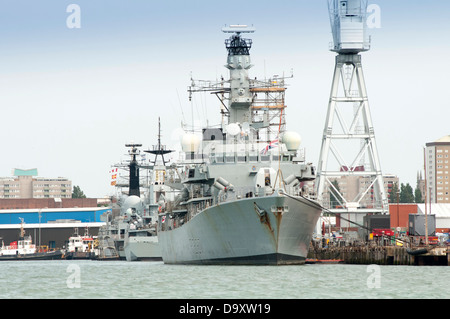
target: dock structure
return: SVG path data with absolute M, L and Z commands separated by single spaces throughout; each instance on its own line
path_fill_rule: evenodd
M 437 246 L 432 248 L 417 248 L 413 250 L 404 247 L 394 246 L 374 246 L 366 245 L 364 246 L 348 246 L 340 247 L 318 248 L 313 247 L 310 249 L 308 263 L 322 263 L 321 261 L 328 261 L 323 263 L 332 263 L 355 264 L 397 265 L 426 266 L 450 266 L 450 248 Z

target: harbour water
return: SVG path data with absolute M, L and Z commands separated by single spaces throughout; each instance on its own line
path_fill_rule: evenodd
M 276 299 L 448 299 L 450 295 L 450 276 L 448 276 L 448 267 L 422 266 L 329 265 L 277 266 L 194 266 L 166 265 L 161 262 L 100 261 L 82 260 L 75 261 L 63 260 L 59 261 L 0 262 L 0 299 L 142 299 Z

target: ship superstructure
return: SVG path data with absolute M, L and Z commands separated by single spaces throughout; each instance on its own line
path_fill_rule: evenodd
M 113 204 L 111 219 L 108 215 L 107 224 L 99 230 L 99 259 L 120 259 L 130 261 L 160 261 L 161 259 L 158 242 L 156 225 L 158 217 L 158 206 L 155 202 L 155 184 L 159 197 L 163 194 L 165 189 L 163 184 L 164 174 L 161 175 L 161 168 L 155 168 L 156 159 L 152 165 L 145 165 L 137 160 L 142 144 L 132 143 L 124 145 L 129 148 L 129 154 L 131 158 L 128 163 L 116 164 L 115 167 L 119 167 L 128 170 L 128 183 L 116 184 L 117 189 L 127 186 L 128 192 L 119 194 L 117 202 Z M 146 184 L 141 183 L 140 172 L 141 168 L 148 171 Z M 144 151 L 152 153 L 158 151 L 163 148 L 158 141 L 158 150 L 148 151 Z M 141 186 L 144 186 L 145 191 L 141 193 Z M 162 156 L 167 152 L 162 152 Z
M 304 264 L 314 228 L 321 212 L 321 207 L 311 198 L 307 183 L 315 180 L 314 167 L 306 161 L 299 148 L 301 141 L 299 134 L 285 130 L 284 79 L 257 81 L 249 78 L 251 40 L 242 38 L 242 33 L 251 33 L 255 30 L 246 26 L 228 26 L 221 31 L 233 34 L 225 42 L 228 53 L 227 64 L 231 78 L 217 82 L 192 82 L 189 93 L 208 91 L 217 95 L 221 102 L 222 124 L 205 127 L 199 132 L 186 132 L 181 141 L 184 159 L 170 166 L 179 178 L 178 195 L 175 199 L 161 202 L 160 207 L 158 238 L 164 263 L 174 264 L 262 264 L 267 265 Z M 264 103 L 257 95 L 261 93 L 270 98 Z M 279 123 L 274 131 L 274 118 Z

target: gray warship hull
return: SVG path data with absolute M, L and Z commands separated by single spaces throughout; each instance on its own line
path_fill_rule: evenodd
M 199 264 L 212 265 L 216 264 L 243 265 L 297 265 L 305 263 L 312 234 L 321 212 L 320 206 L 313 201 L 302 198 L 277 194 L 272 196 L 247 198 L 218 204 L 203 210 L 182 226 L 176 227 L 176 221 L 166 219 L 162 228 L 158 235 L 163 261 L 167 264 Z
M 124 250 L 127 261 L 162 261 L 162 259 L 158 241 L 158 239 L 155 235 L 151 237 L 130 237 L 125 241 Z

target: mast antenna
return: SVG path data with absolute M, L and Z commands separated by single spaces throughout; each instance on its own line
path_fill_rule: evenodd
M 165 166 L 167 162 L 165 158 L 164 157 L 165 154 L 169 154 L 175 151 L 166 149 L 166 146 L 161 144 L 161 131 L 160 116 L 158 119 L 158 140 L 157 145 L 153 145 L 153 150 L 146 150 L 143 152 L 149 153 L 155 155 L 155 159 L 154 159 L 153 163 L 155 166 L 158 155 L 159 156 L 161 156 L 163 163 L 164 167 Z

